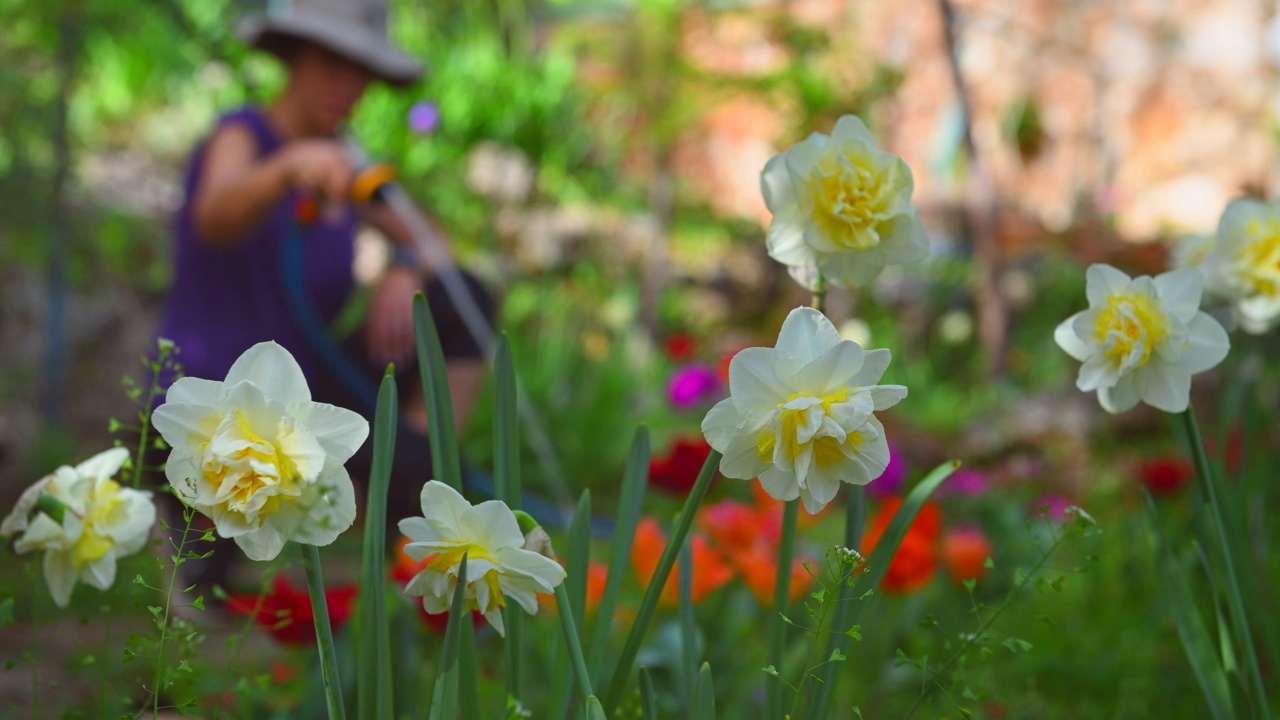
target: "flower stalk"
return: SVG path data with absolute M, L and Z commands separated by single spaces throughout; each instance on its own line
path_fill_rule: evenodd
M 1230 610 L 1240 645 L 1244 648 L 1249 680 L 1253 695 L 1252 699 L 1261 717 L 1267 720 L 1271 717 L 1265 686 L 1259 666 L 1252 634 L 1244 604 L 1231 547 L 1227 537 L 1223 516 L 1198 424 L 1192 408 L 1188 407 L 1186 411 L 1176 414 L 1189 441 L 1198 480 L 1207 501 L 1207 511 L 1211 513 L 1210 524 L 1216 528 L 1217 534 L 1216 538 L 1227 574 L 1226 588 Z
M 343 701 L 334 640 L 329 615 L 318 551 L 316 545 L 301 545 L 302 559 L 312 603 L 321 668 L 329 720 L 345 720 L 345 706 Z
M 784 616 L 790 606 L 790 581 L 799 508 L 799 500 L 790 500 L 785 504 L 777 564 L 778 568 L 770 630 L 770 641 L 768 662 L 781 674 L 784 658 L 787 622 Z M 781 689 L 782 679 L 776 676 L 766 685 L 766 697 L 767 717 L 774 718 L 781 716 L 783 702 Z

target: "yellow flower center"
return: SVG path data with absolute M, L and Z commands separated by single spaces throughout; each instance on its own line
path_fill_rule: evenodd
M 1280 295 L 1280 224 L 1270 222 L 1265 228 L 1257 220 L 1249 228 L 1257 239 L 1247 244 L 1237 257 L 1236 262 L 1241 277 L 1252 294 L 1262 295 L 1273 298 Z
M 227 501 L 229 505 L 246 506 L 264 489 L 271 488 L 271 496 L 266 499 L 260 511 L 266 515 L 277 513 L 281 499 L 292 499 L 300 494 L 298 486 L 302 479 L 301 475 L 295 463 L 273 443 L 264 439 L 254 431 L 242 413 L 236 412 L 241 436 L 247 443 L 246 447 L 220 460 L 213 468 L 206 470 L 205 479 L 212 484 L 217 492 L 222 492 L 224 483 L 230 482 L 234 484 Z M 205 443 L 204 449 L 208 449 L 209 443 Z
M 1105 349 L 1105 357 L 1111 362 L 1122 365 L 1132 363 L 1133 367 L 1143 367 L 1149 360 L 1155 345 L 1168 335 L 1169 329 L 1166 317 L 1149 296 L 1140 293 L 1107 297 L 1107 307 L 1097 318 L 1094 329 L 1095 341 Z
M 117 509 L 124 511 L 122 500 L 117 496 L 121 486 L 114 481 L 107 479 L 89 500 L 90 510 L 84 519 L 84 531 L 72 549 L 73 564 L 78 568 L 96 561 L 107 555 L 113 547 L 113 541 L 98 532 L 98 527 L 110 521 Z
M 813 171 L 811 184 L 815 206 L 813 220 L 833 242 L 849 250 L 866 250 L 877 246 L 881 240 L 877 227 L 888 216 L 894 192 L 889 174 L 878 169 L 868 148 L 855 147 L 825 156 Z
M 440 553 L 432 558 L 427 567 L 431 570 L 444 573 L 461 563 L 463 555 L 467 555 L 469 564 L 480 559 L 486 560 L 496 566 L 500 564 L 483 546 L 473 543 L 453 547 Z M 506 602 L 499 583 L 499 573 L 496 567 L 486 572 L 480 580 L 488 586 L 489 592 L 489 600 L 487 608 L 475 607 L 484 614 L 506 607 Z
M 762 461 L 772 463 L 779 438 L 782 442 L 783 452 L 790 462 L 794 462 L 806 447 L 812 446 L 814 460 L 822 469 L 845 458 L 841 446 L 847 447 L 858 453 L 857 447 L 864 442 L 863 436 L 858 432 L 849 433 L 843 445 L 837 438 L 828 435 L 815 437 L 805 442 L 800 441 L 800 430 L 814 406 L 802 408 L 785 407 L 797 399 L 816 396 L 808 392 L 790 394 L 786 403 L 777 405 L 783 410 L 779 415 L 776 428 L 768 427 L 757 437 L 758 456 Z M 842 388 L 835 392 L 818 398 L 823 415 L 830 415 L 832 405 L 848 401 L 848 388 Z

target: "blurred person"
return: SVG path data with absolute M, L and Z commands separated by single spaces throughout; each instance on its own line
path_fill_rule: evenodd
M 222 117 L 208 139 L 196 149 L 186 177 L 185 198 L 176 218 L 176 275 L 166 305 L 159 335 L 177 342 L 185 375 L 220 380 L 238 356 L 257 342 L 275 340 L 298 360 L 315 400 L 353 409 L 372 419 L 371 399 L 333 367 L 290 303 L 284 278 L 291 272 L 300 277 L 315 318 L 329 328 L 355 287 L 353 268 L 355 235 L 363 222 L 391 240 L 393 261 L 373 292 L 365 326 L 340 347 L 375 389 L 388 362 L 396 364 L 402 409 L 388 506 L 394 523 L 401 508 L 417 508 L 417 494 L 431 473 L 426 410 L 417 373 L 412 301 L 418 290 L 426 293 L 445 352 L 457 424 L 464 424 L 484 376 L 483 349 L 472 338 L 441 284 L 413 253 L 414 238 L 390 208 L 376 202 L 358 205 L 351 201 L 356 171 L 339 136 L 369 84 L 378 80 L 400 88 L 421 78 L 421 64 L 388 45 L 387 10 L 384 0 L 296 0 L 290 3 L 271 3 L 267 12 L 242 19 L 237 31 L 245 41 L 282 59 L 289 76 L 283 91 L 266 108 L 246 107 Z M 367 478 L 372 456 L 371 439 L 347 465 L 356 481 Z M 472 275 L 463 276 L 480 309 L 492 319 L 492 301 Z M 301 233 L 301 263 L 289 264 L 281 253 Z M 225 569 L 214 569 L 212 579 L 220 581 Z M 217 552 L 223 563 L 235 552 Z

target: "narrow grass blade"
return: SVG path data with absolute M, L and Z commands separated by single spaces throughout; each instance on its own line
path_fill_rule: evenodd
M 578 634 L 576 641 L 580 648 L 582 641 L 581 633 L 585 620 L 585 609 L 590 543 L 590 527 L 592 507 L 590 490 L 583 490 L 571 523 L 566 561 L 566 580 L 564 584 L 569 602 L 568 608 L 573 620 L 575 630 Z M 556 676 L 557 681 L 553 688 L 550 701 L 551 717 L 563 717 L 568 710 L 572 693 L 572 676 L 563 673 Z M 558 662 L 569 662 L 571 655 Z
M 312 606 L 328 714 L 329 720 L 345 720 L 345 706 L 343 700 L 338 665 L 318 551 L 316 546 L 303 544 L 301 548 L 302 552 L 302 562 L 306 575 Z
M 715 695 L 711 669 L 709 663 L 704 662 L 698 674 L 693 700 L 691 716 L 692 720 L 715 720 L 716 715 L 715 704 Z
M 650 450 L 649 430 L 642 426 L 636 430 L 621 485 L 615 530 L 611 543 L 611 552 L 608 573 L 602 598 L 597 608 L 594 626 L 591 634 L 588 666 L 594 680 L 603 683 L 604 661 L 618 597 L 629 569 L 630 556 L 636 528 L 640 519 L 647 485 Z
M 846 507 L 844 547 L 854 549 L 860 548 L 865 521 L 866 510 L 865 491 L 864 486 L 851 486 L 846 497 Z M 832 657 L 832 650 L 839 650 L 842 655 L 847 655 L 851 639 L 843 633 L 850 628 L 851 598 L 853 594 L 852 588 L 842 584 L 832 624 L 835 634 L 831 636 L 824 657 Z M 840 667 L 840 663 L 829 662 L 823 666 L 819 683 L 814 691 L 813 718 L 826 718 L 834 689 L 835 677 Z
M 646 667 L 642 666 L 639 669 L 639 679 L 641 702 L 642 720 L 658 720 L 656 693 L 652 681 L 651 675 Z
M 394 366 L 388 366 L 379 391 L 373 431 L 373 458 L 368 487 L 363 545 L 362 590 L 359 602 L 360 615 L 359 662 L 357 672 L 358 717 L 362 720 L 390 720 L 393 716 L 393 697 L 389 631 L 384 593 L 385 584 L 387 497 L 398 422 L 398 405 Z
M 945 480 L 960 467 L 960 461 L 950 461 L 939 466 L 933 470 L 910 491 L 868 559 L 865 572 L 859 576 L 858 587 L 878 588 L 886 575 L 890 564 L 898 549 L 919 512 Z M 857 625 L 867 603 L 857 602 L 852 622 Z
M 679 550 L 690 530 L 697 513 L 715 474 L 722 455 L 713 450 L 707 459 L 681 511 L 669 541 L 643 599 L 616 666 L 603 704 L 607 713 L 614 712 L 629 678 L 632 666 L 649 625 L 656 611 L 659 598 L 673 568 Z
M 451 602 L 442 653 L 433 690 L 429 716 L 430 720 L 456 720 L 458 713 L 459 673 L 462 624 L 471 622 L 470 613 L 466 613 L 464 600 L 467 574 L 467 555 L 463 555 L 459 568 L 458 580 Z
M 494 469 L 496 496 L 514 510 L 519 510 L 521 493 L 519 428 L 515 371 L 509 340 L 504 332 L 499 336 L 495 350 L 494 369 L 495 404 Z M 508 696 L 519 699 L 523 696 L 524 617 L 521 608 L 512 606 L 503 610 L 506 633 L 504 646 L 506 690 Z
M 432 453 L 433 478 L 449 485 L 461 493 L 462 489 L 459 449 L 457 442 L 453 408 L 443 352 L 427 300 L 420 291 L 415 297 L 413 307 L 419 369 L 428 411 L 429 437 Z
M 467 613 L 467 622 L 462 623 L 461 628 L 459 663 L 459 690 L 461 702 L 462 716 L 466 718 L 481 718 L 478 681 L 478 669 L 476 655 L 474 627 L 471 614 Z
M 1248 616 L 1246 612 L 1240 582 L 1237 575 L 1235 554 L 1228 538 L 1214 478 L 1211 473 L 1197 421 L 1193 409 L 1189 408 L 1178 416 L 1185 426 L 1186 436 L 1189 440 L 1198 479 L 1208 500 L 1207 508 L 1212 514 L 1208 525 L 1216 525 L 1218 546 L 1227 574 L 1225 583 L 1231 620 L 1237 636 L 1237 644 L 1243 653 L 1247 673 L 1250 699 L 1259 716 L 1265 720 L 1270 720 L 1270 707 L 1256 652 Z
M 1174 557 L 1167 541 L 1160 529 L 1158 512 L 1149 494 L 1144 492 L 1153 548 L 1156 552 L 1168 604 L 1173 614 L 1178 634 L 1194 674 L 1214 718 L 1224 720 L 1235 717 L 1228 680 L 1222 665 L 1214 650 L 1214 642 L 1199 613 L 1182 567 Z
M 678 570 L 679 587 L 678 592 L 679 600 L 678 613 L 681 630 L 680 644 L 682 661 L 681 684 L 681 691 L 684 701 L 689 707 L 693 707 L 695 687 L 698 679 L 698 669 L 696 655 L 696 637 L 697 629 L 692 598 L 693 574 L 693 556 L 691 539 L 687 537 L 681 548 Z
M 765 678 L 767 717 L 781 717 L 784 703 L 783 692 L 784 658 L 788 625 L 782 616 L 790 609 L 790 582 L 798 517 L 799 499 L 786 502 L 784 512 L 777 564 L 773 610 L 770 620 L 770 636 L 768 662 L 782 675 L 770 675 Z
M 556 589 L 557 608 L 563 634 L 568 651 L 570 662 L 574 672 L 576 686 L 582 702 L 586 704 L 594 694 L 579 640 L 578 632 L 575 626 L 572 611 L 565 609 L 570 607 L 571 602 L 568 596 L 565 584 L 561 583 Z
M 519 423 L 515 370 L 509 339 L 504 332 L 499 336 L 495 351 L 494 366 L 494 388 L 495 392 L 494 427 L 495 486 L 497 498 L 505 502 L 513 510 L 520 510 L 520 491 L 521 493 Z
M 587 720 L 607 720 L 602 706 L 599 701 L 595 696 L 591 696 L 587 701 L 585 715 Z

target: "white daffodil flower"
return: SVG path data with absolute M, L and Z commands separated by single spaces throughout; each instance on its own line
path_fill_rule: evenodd
M 1238 199 L 1229 204 L 1222 215 L 1217 232 L 1215 244 L 1202 265 L 1211 288 L 1232 302 L 1242 328 L 1247 332 L 1255 334 L 1265 333 L 1280 323 L 1280 200 L 1269 204 L 1251 199 Z
M 928 255 L 928 236 L 911 201 L 913 182 L 911 171 L 900 157 L 880 150 L 864 124 L 854 115 L 840 117 L 830 137 L 819 132 L 769 160 L 761 174 L 761 187 L 766 204 L 773 216 L 767 235 L 768 255 L 788 266 L 794 279 L 812 289 L 818 270 L 830 283 L 844 288 L 869 285 L 887 265 L 917 261 Z
M 467 609 L 479 611 L 501 636 L 505 634 L 501 611 L 507 604 L 507 598 L 513 599 L 531 615 L 538 609 L 537 594 L 553 592 L 565 579 L 567 573 L 557 562 L 537 552 L 524 549 L 525 537 L 514 514 L 504 502 L 493 500 L 473 506 L 459 493 L 444 483 L 429 480 L 421 492 L 421 503 L 425 517 L 411 517 L 400 521 L 399 530 L 412 541 L 404 547 L 404 552 L 415 561 L 429 561 L 427 567 L 410 581 L 404 590 L 408 595 L 423 597 L 423 608 L 431 615 L 447 611 L 459 580 L 465 584 L 464 596 Z M 468 560 L 467 577 L 459 579 L 460 561 L 465 554 Z
M 1108 412 L 1117 413 L 1131 409 L 1140 401 L 1166 412 L 1183 412 L 1188 406 L 1192 375 L 1217 366 L 1226 356 L 1230 347 L 1227 333 L 1217 321 L 1199 310 L 1203 280 L 1197 269 L 1180 269 L 1156 276 L 1132 278 L 1110 265 L 1094 264 L 1086 272 L 1089 309 L 1073 315 L 1057 327 L 1053 338 L 1064 351 L 1083 363 L 1076 384 L 1081 391 L 1097 391 L 1099 402 Z
M 102 590 L 108 590 L 115 581 L 117 559 L 135 553 L 145 546 L 156 519 L 156 511 L 149 492 L 121 487 L 113 478 L 130 454 L 125 448 L 114 448 L 101 453 L 74 467 L 63 466 L 25 491 L 16 506 L 0 525 L 0 533 L 9 536 L 22 533 L 13 544 L 16 553 L 44 550 L 43 572 L 56 606 L 67 607 L 77 581 Z M 30 518 L 32 511 L 45 505 L 38 500 L 41 493 L 50 496 L 59 511 L 40 509 Z M 56 519 L 49 512 L 62 515 Z
M 845 340 L 823 314 L 809 307 L 794 309 L 785 320 L 775 348 L 748 348 L 735 355 L 730 364 L 730 397 L 716 405 L 703 420 L 702 429 L 710 446 L 723 454 L 719 470 L 727 477 L 747 480 L 758 477 L 764 489 L 777 500 L 802 499 L 809 514 L 816 514 L 834 498 L 841 482 L 864 485 L 879 477 L 888 465 L 889 453 L 883 426 L 872 413 L 892 407 L 907 395 L 906 386 L 878 384 L 892 357 L 887 349 L 864 351 L 856 342 Z
M 233 539 L 253 561 L 276 558 L 287 540 L 323 547 L 352 525 L 356 515 L 353 485 L 343 464 L 364 443 L 369 431 L 368 421 L 353 411 L 313 401 L 303 373 L 289 352 L 272 341 L 253 346 L 234 362 L 224 382 L 192 378 L 178 379 L 168 391 L 166 402 L 155 411 L 152 423 L 172 448 L 165 474 L 179 499 L 212 519 L 220 536 Z

